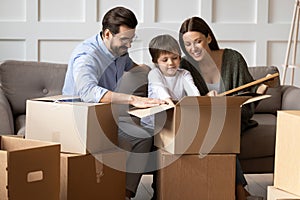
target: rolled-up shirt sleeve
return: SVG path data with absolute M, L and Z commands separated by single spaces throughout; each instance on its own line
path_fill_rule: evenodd
M 129 70 L 132 67 L 133 63 L 131 59 L 128 54 L 123 55 L 118 57 L 114 56 L 105 45 L 101 38 L 100 34 L 96 34 L 96 35 L 86 40 L 82 43 L 77 46 L 73 51 L 69 62 L 64 84 L 62 92 L 65 95 L 74 95 L 79 96 L 85 102 L 92 102 L 94 103 L 99 102 L 108 91 L 115 91 L 118 87 L 119 81 L 122 77 L 125 71 Z
M 77 94 L 79 95 L 84 102 L 99 102 L 100 100 L 108 90 L 108 89 L 105 88 L 98 85 L 98 82 L 103 72 L 97 65 L 96 61 L 90 56 L 88 55 L 81 55 L 74 60 L 73 67 L 73 72 L 74 82 Z

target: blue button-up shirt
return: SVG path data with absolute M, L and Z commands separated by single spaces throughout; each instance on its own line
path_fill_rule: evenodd
M 88 102 L 99 102 L 102 97 L 108 90 L 112 91 L 116 91 L 118 87 L 118 83 L 124 72 L 129 70 L 133 67 L 133 62 L 127 53 L 120 57 L 114 57 L 109 51 L 105 45 L 99 33 L 78 45 L 75 49 L 72 54 L 69 62 L 62 93 L 66 95 L 80 96 L 83 101 Z

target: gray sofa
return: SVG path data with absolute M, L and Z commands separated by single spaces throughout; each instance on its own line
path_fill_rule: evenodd
M 25 131 L 25 123 L 26 99 L 30 99 L 36 97 L 49 96 L 61 94 L 61 89 L 63 85 L 65 73 L 67 68 L 66 64 L 49 63 L 25 61 L 4 61 L 0 63 L 0 134 L 15 134 L 24 135 Z M 278 87 L 270 88 L 267 93 L 273 94 L 271 98 L 261 101 L 257 107 L 254 119 L 260 124 L 256 127 L 248 130 L 242 135 L 241 142 L 241 152 L 239 156 L 243 169 L 245 173 L 260 173 L 273 172 L 274 155 L 275 145 L 276 119 L 276 114 L 277 110 L 295 109 L 300 109 L 300 104 L 296 101 L 300 96 L 300 88 L 289 86 L 280 86 L 278 81 Z M 144 86 L 135 88 L 135 85 L 143 85 L 147 79 L 147 73 L 139 73 L 135 74 L 127 73 L 125 81 L 128 82 L 124 84 L 129 88 L 122 88 L 122 91 L 129 91 L 134 90 L 136 94 L 143 95 L 146 90 Z M 261 78 L 267 74 L 277 72 L 277 67 L 249 67 L 250 71 L 255 79 Z M 138 76 L 138 84 L 133 80 L 134 76 Z
M 253 119 L 257 121 L 259 125 L 244 132 L 241 138 L 241 154 L 240 152 L 239 157 L 244 173 L 269 173 L 273 172 L 274 168 L 275 143 L 277 114 L 277 110 L 300 110 L 300 103 L 298 100 L 300 97 L 300 88 L 292 86 L 280 85 L 280 80 L 276 79 L 273 87 L 268 89 L 266 94 L 271 94 L 272 97 L 261 101 L 256 108 Z M 278 68 L 274 66 L 266 67 L 260 66 L 262 67 L 249 67 L 249 70 L 255 80 L 270 74 L 278 72 Z
M 31 98 L 61 94 L 61 88 L 62 88 L 66 71 L 68 65 L 62 64 L 48 63 L 25 61 L 4 61 L 0 63 L 0 114 L 1 118 L 0 123 L 0 134 L 12 134 L 25 135 L 25 122 L 26 100 Z

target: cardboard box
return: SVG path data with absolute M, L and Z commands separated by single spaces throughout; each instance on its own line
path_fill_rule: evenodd
M 247 101 L 250 97 L 209 97 L 205 96 L 195 97 L 188 96 L 185 97 L 173 106 L 169 105 L 163 105 L 159 107 L 143 110 L 142 109 L 130 111 L 129 113 L 139 117 L 144 117 L 155 113 L 155 127 L 156 131 L 155 140 L 155 146 L 174 154 L 196 154 L 219 153 L 240 153 L 240 137 L 241 105 Z
M 0 136 L 1 143 L 0 158 L 0 199 L 5 200 L 9 199 L 18 200 L 30 199 L 31 200 L 59 200 L 60 178 L 60 145 L 52 143 L 31 140 L 27 140 L 22 138 L 6 136 Z
M 111 104 L 75 102 L 68 102 L 65 96 L 54 96 L 52 97 L 47 97 L 30 100 L 27 101 L 26 112 L 26 129 L 25 138 L 34 139 L 45 141 L 57 142 L 61 143 L 61 151 L 69 153 L 81 153 L 81 154 L 97 152 L 108 149 L 115 148 L 117 141 L 117 126 L 113 116 Z
M 300 111 L 278 111 L 277 118 L 277 128 L 276 139 L 274 173 L 274 186 L 278 188 L 294 194 L 300 196 L 300 161 L 299 157 L 300 147 L 299 143 L 300 139 L 300 133 L 299 135 L 300 125 Z
M 201 158 L 197 155 L 176 155 L 161 151 L 160 166 L 166 166 L 159 170 L 157 183 L 158 191 L 158 196 L 160 200 L 171 200 L 194 199 L 217 200 L 234 200 L 235 196 L 236 156 L 233 154 L 211 154 Z
M 105 152 L 92 155 L 90 154 L 85 155 L 73 154 L 69 154 L 61 153 L 61 187 L 60 200 L 64 200 L 103 199 L 118 199 L 122 200 L 125 199 L 126 177 L 125 171 L 126 165 L 126 156 L 125 152 L 117 151 L 112 151 L 108 152 Z
M 268 186 L 267 191 L 267 200 L 300 200 L 300 196 L 295 195 L 279 189 L 273 186 Z

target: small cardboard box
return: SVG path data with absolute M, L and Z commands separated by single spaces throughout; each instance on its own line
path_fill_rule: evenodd
M 268 186 L 267 189 L 267 200 L 300 200 L 300 196 L 295 195 L 282 190 L 277 188 L 273 186 Z
M 296 111 L 278 111 L 276 139 L 274 173 L 274 186 L 278 188 L 294 194 L 300 196 L 300 161 L 299 156 L 300 148 L 299 144 L 300 138 L 299 129 L 300 131 L 300 110 Z
M 52 143 L 32 140 L 27 140 L 22 138 L 6 136 L 0 136 L 1 143 L 0 156 L 0 199 L 5 200 L 9 199 L 20 200 L 28 199 L 33 200 L 59 200 L 60 178 L 60 145 Z
M 160 200 L 203 199 L 208 200 L 235 199 L 236 154 L 211 154 L 201 158 L 197 155 L 175 155 L 161 150 L 159 158 L 159 163 L 161 168 L 158 172 L 157 184 L 158 188 L 158 196 Z
M 61 151 L 68 153 L 78 153 L 82 154 L 98 152 L 104 150 L 114 148 L 117 143 L 117 126 L 114 119 L 111 104 L 75 102 L 68 102 L 66 98 L 72 98 L 64 96 L 53 96 L 49 97 L 39 98 L 27 101 L 26 112 L 26 129 L 25 138 L 46 141 L 56 142 L 61 143 Z
M 211 97 L 205 96 L 195 97 L 187 96 L 182 99 L 176 104 L 174 106 L 168 105 L 164 105 L 146 110 L 135 110 L 128 112 L 139 117 L 144 117 L 155 113 L 155 127 L 156 131 L 155 140 L 155 146 L 174 154 L 192 154 L 223 153 L 240 153 L 240 139 L 241 105 L 251 98 L 249 97 L 231 97 Z M 144 115 L 138 115 L 142 113 Z
M 125 171 L 126 167 L 126 156 L 125 152 L 119 151 L 112 151 L 108 152 L 104 152 L 96 154 L 90 154 L 82 155 L 61 153 L 61 185 L 60 198 L 61 200 L 104 199 L 125 199 L 126 177 Z

